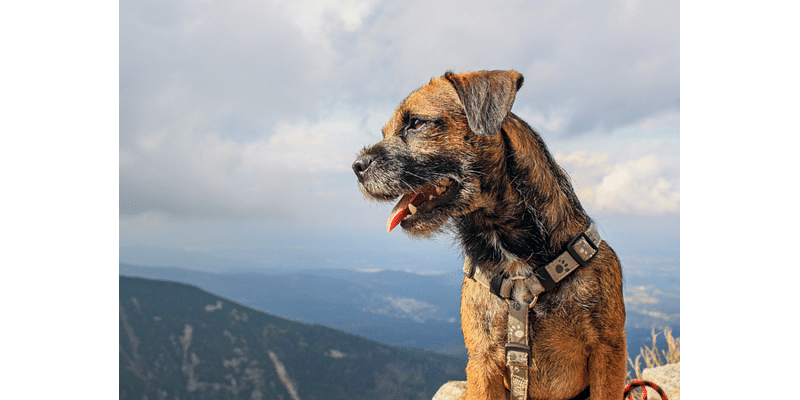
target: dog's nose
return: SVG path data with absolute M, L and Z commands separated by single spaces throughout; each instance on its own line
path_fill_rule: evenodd
M 373 160 L 372 156 L 368 155 L 364 155 L 357 158 L 352 165 L 352 167 L 360 182 L 362 180 L 365 172 L 372 162 Z

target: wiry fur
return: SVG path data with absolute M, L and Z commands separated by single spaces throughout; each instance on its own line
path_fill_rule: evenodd
M 420 211 L 400 225 L 411 235 L 428 236 L 449 223 L 469 260 L 491 275 L 529 276 L 533 270 L 550 262 L 565 250 L 565 245 L 591 223 L 573 190 L 569 177 L 554 160 L 539 134 L 509 110 L 524 79 L 516 71 L 483 71 L 459 74 L 447 73 L 412 93 L 399 106 L 383 130 L 383 141 L 362 150 L 354 166 L 362 192 L 368 197 L 388 201 L 449 177 L 454 182 L 444 195 L 420 207 Z M 593 400 L 618 400 L 623 392 L 626 368 L 626 354 L 621 267 L 613 250 L 603 241 L 595 258 L 560 282 L 557 287 L 542 294 L 529 314 L 531 357 L 528 394 L 531 399 L 571 399 L 589 386 Z M 465 278 L 462 289 L 461 318 L 466 347 L 470 355 L 467 371 L 468 399 L 504 399 L 509 386 L 505 359 L 507 304 L 476 281 Z M 531 298 L 519 284 L 514 291 L 514 297 L 527 302 Z

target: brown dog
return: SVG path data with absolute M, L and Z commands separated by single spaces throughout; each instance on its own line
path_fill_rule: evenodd
M 353 165 L 364 195 L 381 201 L 401 197 L 386 226 L 389 231 L 399 224 L 410 235 L 428 236 L 446 226 L 461 242 L 466 258 L 461 303 L 462 330 L 470 357 L 467 368 L 467 399 L 486 399 L 524 398 L 559 400 L 590 396 L 594 400 L 620 400 L 625 383 L 626 371 L 625 313 L 623 300 L 621 266 L 615 253 L 598 235 L 575 194 L 567 175 L 555 162 L 540 136 L 510 110 L 524 77 L 514 71 L 481 71 L 460 74 L 446 73 L 409 95 L 399 106 L 382 131 L 384 140 L 362 151 Z

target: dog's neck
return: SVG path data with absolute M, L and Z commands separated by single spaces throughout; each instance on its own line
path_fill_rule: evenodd
M 495 273 L 504 270 L 512 274 L 524 274 L 526 270 L 547 264 L 563 251 L 567 243 L 579 233 L 585 230 L 590 221 L 573 190 L 569 177 L 556 163 L 542 139 L 523 121 L 511 113 L 499 134 L 493 137 L 494 145 L 503 147 L 504 159 L 490 161 L 492 171 L 485 171 L 485 176 L 500 177 L 504 180 L 482 183 L 481 196 L 487 196 L 486 206 L 458 219 L 456 224 L 466 255 L 488 272 Z

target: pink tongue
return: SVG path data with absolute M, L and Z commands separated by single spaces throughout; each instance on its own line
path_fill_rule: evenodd
M 417 195 L 417 193 L 404 195 L 393 209 L 387 222 L 387 232 L 391 232 L 406 216 L 410 214 L 408 206 L 414 199 Z
M 427 186 L 414 193 L 403 195 L 400 200 L 393 209 L 387 222 L 387 232 L 391 232 L 403 219 L 411 213 L 409 209 L 409 204 L 413 204 L 418 207 L 428 199 L 430 195 L 435 195 L 435 186 Z

